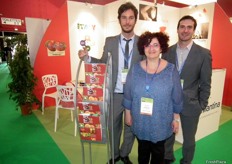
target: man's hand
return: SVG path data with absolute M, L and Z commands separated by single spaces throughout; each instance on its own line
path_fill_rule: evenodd
M 84 60 L 84 58 L 88 56 L 88 52 L 86 47 L 84 47 L 84 48 L 78 51 L 78 55 L 80 59 Z

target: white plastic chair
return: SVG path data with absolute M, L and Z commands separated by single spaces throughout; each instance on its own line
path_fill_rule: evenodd
M 42 97 L 42 114 L 44 114 L 44 103 L 45 97 L 47 97 L 54 98 L 55 100 L 56 105 L 57 103 L 57 92 L 56 87 L 58 84 L 58 78 L 56 74 L 49 74 L 42 76 L 42 81 L 45 89 L 44 90 Z M 52 90 L 52 92 L 48 91 L 51 90 Z
M 74 119 L 72 119 L 77 117 L 73 117 L 73 111 L 75 110 L 74 105 L 74 100 L 76 99 L 75 88 L 73 85 L 59 85 L 57 86 L 58 98 L 58 103 L 56 104 L 55 115 L 55 125 L 54 130 L 56 133 L 57 125 L 57 120 L 59 117 L 59 110 L 62 109 L 66 109 L 71 111 L 71 121 L 73 122 Z M 76 120 L 75 121 L 75 126 L 74 135 L 76 136 L 77 131 L 77 127 Z

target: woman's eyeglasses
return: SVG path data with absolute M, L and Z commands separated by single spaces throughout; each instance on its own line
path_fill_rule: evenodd
M 152 44 L 146 45 L 145 44 L 144 48 L 159 48 L 161 46 L 157 43 Z

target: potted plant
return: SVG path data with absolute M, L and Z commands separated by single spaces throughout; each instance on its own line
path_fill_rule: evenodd
M 32 65 L 31 67 L 27 46 L 27 39 L 26 35 L 16 35 L 12 41 L 16 45 L 16 49 L 15 54 L 13 60 L 10 61 L 9 65 L 9 69 L 12 80 L 8 85 L 8 92 L 10 95 L 10 99 L 14 100 L 16 103 L 16 109 L 21 108 L 22 112 L 23 115 L 32 113 L 32 107 L 35 103 L 40 105 L 40 102 L 35 95 L 33 91 L 37 83 L 37 79 L 34 75 Z

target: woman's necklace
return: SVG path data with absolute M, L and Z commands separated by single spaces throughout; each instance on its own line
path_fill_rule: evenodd
M 145 80 L 146 84 L 146 92 L 148 93 L 150 87 L 150 83 L 153 81 L 154 77 L 158 70 L 160 65 L 161 59 L 159 59 L 157 67 L 155 73 L 153 75 L 151 80 L 149 84 L 148 85 L 147 79 L 148 81 L 147 77 L 147 73 L 148 75 L 147 70 L 147 66 L 148 64 L 146 59 L 146 82 Z

